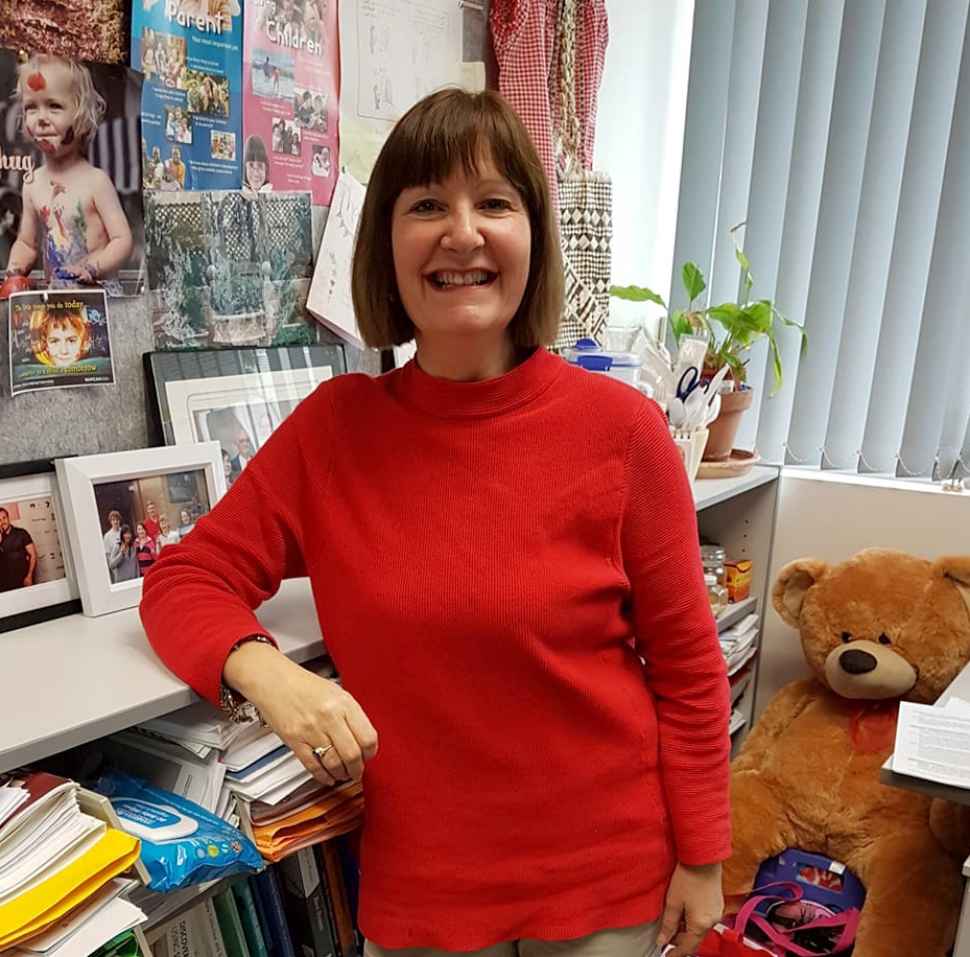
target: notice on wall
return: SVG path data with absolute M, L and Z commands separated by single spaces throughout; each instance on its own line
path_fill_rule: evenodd
M 144 189 L 148 190 L 237 189 L 241 184 L 242 114 L 241 82 L 243 26 L 240 0 L 133 0 L 131 53 L 132 67 L 144 74 L 142 105 L 142 154 Z
M 892 770 L 898 773 L 963 788 L 970 788 L 970 718 L 964 709 L 936 707 L 903 701 L 900 706 L 892 764 Z
M 106 297 L 103 291 L 75 289 L 70 291 L 18 293 L 11 295 L 8 303 L 11 394 L 15 396 L 25 392 L 70 386 L 107 384 L 114 381 Z
M 421 98 L 439 87 L 460 84 L 462 79 L 461 9 L 455 0 L 344 0 L 340 6 L 340 35 L 344 54 L 341 59 L 341 163 L 358 181 L 366 183 L 381 147 L 395 121 Z
M 243 189 L 258 192 L 273 190 L 310 191 L 315 205 L 329 206 L 337 178 L 338 118 L 338 48 L 336 0 L 247 0 L 245 12 L 245 61 L 243 71 L 244 107 Z
M 355 347 L 364 348 L 364 343 L 357 324 L 352 300 L 351 285 L 353 254 L 357 228 L 365 196 L 365 188 L 349 174 L 344 173 L 339 177 L 314 269 L 307 302 L 308 311 L 330 330 Z

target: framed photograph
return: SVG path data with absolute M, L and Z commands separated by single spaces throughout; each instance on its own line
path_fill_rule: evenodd
M 43 460 L 0 466 L 0 633 L 81 611 L 81 607 L 59 507 L 57 483 L 53 463 Z
M 84 615 L 97 616 L 137 605 L 141 596 L 142 578 L 158 558 L 163 548 L 187 535 L 200 517 L 208 512 L 226 490 L 220 445 L 215 441 L 200 444 L 127 451 L 55 460 L 58 485 Z
M 321 383 L 347 370 L 343 346 L 329 345 L 251 349 L 187 350 L 146 354 L 145 360 L 150 394 L 154 393 L 157 437 L 168 445 L 180 445 L 217 440 L 227 486 L 233 483 L 252 456 L 293 409 Z

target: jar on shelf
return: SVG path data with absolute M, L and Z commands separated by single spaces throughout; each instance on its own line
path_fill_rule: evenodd
M 724 585 L 718 582 L 715 574 L 709 572 L 704 575 L 705 582 L 713 615 L 716 617 L 727 607 L 728 601 L 728 592 Z
M 705 545 L 700 548 L 703 568 L 705 574 L 713 574 L 720 586 L 726 585 L 725 576 L 725 565 L 727 557 L 725 549 L 717 545 Z

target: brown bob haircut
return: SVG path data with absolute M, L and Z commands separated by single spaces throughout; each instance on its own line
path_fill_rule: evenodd
M 371 347 L 384 348 L 411 340 L 416 331 L 398 296 L 391 239 L 391 218 L 395 202 L 403 190 L 443 181 L 458 168 L 473 176 L 482 157 L 490 157 L 499 172 L 515 187 L 525 203 L 531 226 L 530 268 L 523 298 L 508 330 L 513 344 L 522 348 L 550 344 L 555 340 L 563 305 L 563 275 L 558 233 L 543 168 L 526 129 L 507 102 L 495 92 L 469 93 L 460 89 L 444 89 L 421 100 L 398 121 L 383 146 L 370 177 L 359 225 L 352 266 L 352 295 L 358 326 L 365 342 Z

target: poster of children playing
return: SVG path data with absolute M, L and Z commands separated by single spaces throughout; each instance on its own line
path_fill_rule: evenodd
M 38 53 L 21 62 L 12 51 L 0 50 L 0 271 L 3 277 L 0 300 L 13 292 L 39 288 L 102 287 L 111 297 L 141 293 L 143 238 L 140 163 L 136 147 L 139 137 L 140 77 L 123 67 L 84 63 Z
M 106 296 L 102 290 L 76 290 L 15 293 L 10 296 L 8 305 L 11 382 L 11 394 L 69 386 L 108 384 L 114 382 L 111 353 Z
M 142 159 L 145 190 L 222 190 L 240 187 L 240 161 L 237 151 L 225 147 L 242 136 L 241 70 L 243 25 L 240 0 L 132 0 L 132 68 L 141 70 L 145 78 L 142 106 Z
M 336 0 L 247 0 L 245 7 L 246 60 L 243 71 L 244 103 L 243 189 L 256 193 L 270 190 L 311 191 L 314 205 L 329 205 L 337 176 L 338 56 Z

